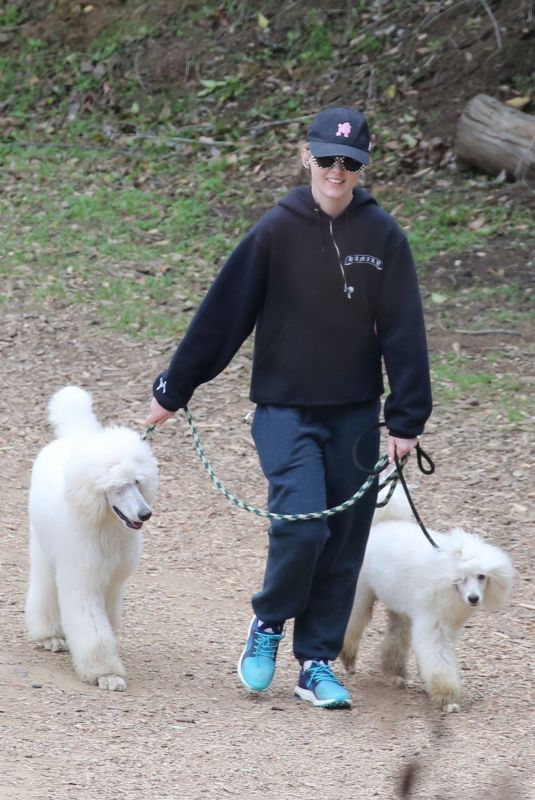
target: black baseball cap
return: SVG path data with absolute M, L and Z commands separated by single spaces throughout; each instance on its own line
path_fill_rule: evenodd
M 348 156 L 357 160 L 364 164 L 369 164 L 370 137 L 367 120 L 362 113 L 349 108 L 339 107 L 329 107 L 318 114 L 313 120 L 308 132 L 308 142 L 311 154 L 315 156 Z

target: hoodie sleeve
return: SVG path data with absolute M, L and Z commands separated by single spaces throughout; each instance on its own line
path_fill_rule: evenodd
M 385 422 L 391 434 L 401 438 L 412 438 L 422 433 L 426 422 L 431 413 L 432 405 L 428 353 L 422 304 L 413 257 L 407 240 L 404 238 L 390 249 L 386 258 L 377 319 L 377 327 L 390 389 L 384 405 Z
M 171 411 L 185 407 L 198 386 L 215 378 L 228 364 L 253 329 L 264 298 L 268 259 L 267 247 L 252 230 L 233 252 L 222 268 L 201 304 L 176 350 L 168 368 L 157 377 L 153 387 L 153 394 L 161 406 Z

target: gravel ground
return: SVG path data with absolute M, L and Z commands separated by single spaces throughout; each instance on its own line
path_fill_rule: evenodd
M 77 383 L 93 392 L 97 414 L 105 421 L 125 423 L 141 431 L 153 375 L 167 362 L 172 343 L 135 341 L 100 329 L 96 310 L 53 307 L 35 312 L 21 298 L 6 310 L 0 338 L 0 379 L 4 387 L 0 433 L 3 520 L 0 555 L 3 590 L 0 605 L 3 645 L 0 652 L 0 797 L 9 800 L 141 800 L 246 798 L 299 800 L 316 796 L 362 798 L 410 796 L 427 800 L 527 800 L 534 791 L 533 638 L 533 469 L 528 422 L 497 424 L 486 408 L 461 397 L 451 406 L 437 405 L 424 445 L 438 463 L 434 477 L 421 477 L 412 463 L 408 470 L 419 509 L 431 528 L 461 525 L 481 533 L 510 553 L 520 573 L 511 606 L 497 615 L 476 614 L 463 633 L 458 648 L 465 690 L 462 712 L 447 716 L 433 709 L 416 680 L 405 691 L 387 686 L 378 669 L 379 640 L 384 618 L 379 609 L 365 638 L 358 673 L 346 680 L 355 700 L 351 711 L 318 711 L 292 698 L 297 671 L 288 642 L 282 644 L 277 681 L 267 695 L 253 698 L 242 689 L 234 670 L 250 617 L 250 595 L 260 584 L 266 548 L 265 522 L 232 506 L 212 487 L 195 453 L 184 417 L 154 434 L 152 445 L 161 467 L 161 483 L 153 517 L 146 529 L 144 557 L 127 590 L 121 651 L 128 671 L 128 693 L 108 693 L 77 681 L 67 655 L 36 650 L 25 635 L 23 614 L 27 577 L 27 490 L 32 459 L 49 438 L 45 402 L 64 383 Z M 211 461 L 227 486 L 253 503 L 264 505 L 264 486 L 243 414 L 251 407 L 247 397 L 248 356 L 245 352 L 216 382 L 199 390 L 192 407 Z M 517 369 L 530 371 L 520 353 Z M 431 324 L 431 345 L 441 337 Z

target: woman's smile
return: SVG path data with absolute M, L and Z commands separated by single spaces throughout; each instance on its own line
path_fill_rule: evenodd
M 359 173 L 348 172 L 337 163 L 329 169 L 322 169 L 311 162 L 310 166 L 311 172 L 311 189 L 315 200 L 326 214 L 335 217 L 342 213 L 352 200 L 353 192 L 359 181 Z

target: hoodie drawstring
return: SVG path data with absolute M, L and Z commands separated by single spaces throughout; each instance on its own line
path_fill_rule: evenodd
M 337 255 L 338 261 L 342 275 L 344 284 L 344 292 L 349 300 L 351 299 L 354 291 L 354 286 L 348 285 L 346 276 L 344 268 L 342 262 L 340 251 L 334 236 L 333 227 L 333 222 L 330 218 L 329 224 L 329 228 L 334 247 L 336 251 Z
M 338 262 L 342 275 L 344 287 L 343 290 L 349 300 L 351 299 L 356 287 L 348 284 L 338 245 L 334 236 L 333 227 L 333 222 L 332 218 L 329 218 L 329 229 L 333 245 L 337 256 Z M 321 251 L 325 254 L 325 246 L 322 231 L 322 226 L 320 218 L 320 208 L 315 204 L 314 211 Z

